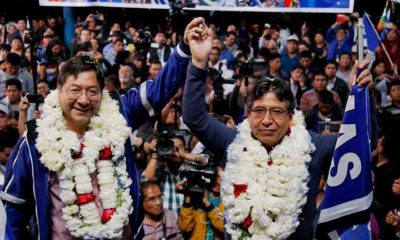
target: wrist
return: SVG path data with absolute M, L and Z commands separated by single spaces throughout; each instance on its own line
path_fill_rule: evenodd
M 156 159 L 157 160 L 158 159 L 158 155 L 157 152 L 154 151 L 149 154 L 151 160 L 152 159 Z
M 196 67 L 202 69 L 206 70 L 205 69 L 207 68 L 207 64 L 208 62 L 207 61 L 203 61 L 197 60 L 193 58 L 192 60 L 192 64 Z

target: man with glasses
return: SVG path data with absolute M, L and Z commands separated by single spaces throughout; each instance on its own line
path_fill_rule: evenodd
M 7 167 L 4 186 L 0 195 L 6 205 L 7 219 L 7 239 L 30 239 L 34 238 L 45 239 L 131 239 L 141 222 L 139 191 L 139 178 L 135 162 L 132 158 L 131 145 L 129 138 L 130 132 L 151 118 L 154 114 L 158 114 L 185 81 L 189 53 L 188 40 L 204 31 L 200 27 L 205 21 L 201 18 L 196 18 L 185 28 L 184 41 L 179 44 L 156 81 L 149 81 L 142 84 L 138 91 L 132 89 L 124 96 L 114 95 L 118 101 L 111 98 L 109 93 L 103 92 L 104 80 L 98 62 L 87 56 L 76 57 L 68 60 L 61 70 L 57 80 L 57 89 L 47 96 L 44 104 L 42 117 L 33 122 L 28 122 L 26 135 L 20 139 L 10 156 Z M 38 228 L 31 230 L 39 235 L 32 237 L 26 228 L 30 219 L 34 219 L 34 226 Z
M 208 114 L 204 96 L 204 91 L 206 82 L 208 58 L 211 50 L 211 30 L 209 33 L 190 40 L 192 61 L 188 68 L 188 75 L 183 97 L 183 120 L 197 138 L 211 151 L 216 155 L 216 159 L 226 159 L 221 187 L 222 199 L 225 208 L 226 232 L 234 239 L 241 239 L 245 237 L 261 239 L 312 239 L 314 232 L 313 222 L 316 216 L 316 200 L 322 168 L 329 163 L 333 153 L 337 136 L 322 136 L 316 133 L 305 131 L 303 117 L 300 112 L 294 110 L 294 98 L 288 84 L 282 80 L 266 81 L 259 81 L 253 90 L 247 106 L 247 118 L 235 129 L 229 128 Z M 351 82 L 357 81 L 360 86 L 365 86 L 372 80 L 369 70 L 364 70 L 356 79 L 356 74 L 358 67 L 357 63 L 351 74 Z M 366 66 L 364 61 L 359 68 Z
M 144 219 L 138 233 L 135 237 L 135 239 L 148 240 L 154 240 L 171 239 L 178 240 L 183 239 L 180 232 L 175 215 L 167 209 L 163 208 L 163 196 L 159 186 L 156 182 L 152 181 L 148 181 L 141 184 L 141 195 L 143 204 L 144 214 Z

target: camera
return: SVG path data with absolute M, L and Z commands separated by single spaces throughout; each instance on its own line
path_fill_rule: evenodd
M 203 205 L 202 200 L 204 192 L 207 188 L 210 192 L 213 187 L 217 178 L 216 162 L 214 156 L 206 150 L 202 154 L 207 156 L 208 160 L 207 166 L 200 163 L 191 161 L 184 161 L 184 169 L 182 175 L 187 179 L 186 184 L 182 192 L 186 195 L 190 196 L 192 205 L 196 209 L 202 208 Z
M 174 143 L 171 139 L 178 137 L 182 138 L 190 136 L 190 132 L 186 130 L 182 130 L 169 127 L 162 126 L 156 134 L 158 140 L 157 141 L 156 149 L 157 155 L 161 158 L 159 159 L 164 159 L 169 156 L 173 155 L 175 151 Z
M 215 116 L 221 116 L 225 114 L 227 108 L 225 107 L 224 96 L 224 91 L 223 84 L 234 84 L 235 82 L 234 80 L 228 79 L 224 79 L 222 76 L 222 62 L 220 62 L 218 69 L 210 68 L 208 70 L 208 75 L 213 81 L 212 86 L 213 84 L 214 94 L 215 94 L 213 103 L 213 111 Z
M 27 97 L 29 103 L 43 103 L 44 101 L 44 97 L 42 95 L 38 94 L 29 94 L 25 97 Z

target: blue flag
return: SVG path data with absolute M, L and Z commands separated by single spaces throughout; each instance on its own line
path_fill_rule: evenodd
M 340 130 L 327 180 L 327 186 L 324 198 L 321 204 L 321 211 L 318 223 L 317 235 L 317 239 L 326 239 L 326 235 L 331 239 L 364 239 L 371 239 L 358 236 L 370 236 L 370 232 L 367 226 L 369 221 L 370 208 L 373 198 L 371 169 L 370 144 L 370 128 L 369 97 L 367 87 L 361 88 L 356 85 L 352 87 L 350 96 L 349 96 Z
M 367 40 L 368 50 L 372 52 L 375 52 L 375 50 L 378 46 L 380 44 L 381 40 L 378 34 L 369 17 L 367 14 L 364 14 L 363 18 L 363 22 L 366 38 Z

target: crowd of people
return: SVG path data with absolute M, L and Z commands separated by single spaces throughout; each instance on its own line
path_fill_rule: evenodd
M 82 234 L 72 228 L 65 215 L 66 196 L 58 193 L 67 185 L 59 177 L 64 175 L 38 158 L 47 154 L 47 147 L 39 146 L 47 141 L 59 142 L 63 137 L 51 129 L 43 130 L 52 114 L 44 99 L 59 99 L 66 128 L 77 133 L 78 150 L 71 157 L 75 159 L 91 147 L 84 142 L 90 116 L 110 111 L 112 106 L 100 99 L 102 87 L 109 92 L 112 98 L 117 99 L 128 124 L 134 131 L 127 133 L 114 116 L 100 125 L 108 125 L 121 136 L 129 135 L 128 146 L 111 145 L 114 157 L 118 148 L 124 148 L 128 175 L 134 183 L 126 188 L 132 194 L 134 217 L 128 219 L 131 225 L 124 225 L 123 236 L 133 236 L 137 239 L 225 239 L 224 220 L 225 209 L 221 197 L 221 183 L 224 168 L 232 169 L 228 147 L 239 133 L 233 130 L 248 118 L 252 128 L 257 129 L 256 119 L 281 120 L 284 126 L 286 114 L 295 110 L 303 114 L 306 129 L 323 137 L 312 135 L 312 142 L 325 151 L 312 156 L 321 164 L 319 170 L 311 169 L 312 181 L 301 218 L 306 219 L 291 237 L 309 239 L 314 234 L 316 213 L 322 200 L 333 149 L 343 116 L 352 82 L 352 70 L 356 63 L 357 55 L 354 30 L 358 14 L 349 15 L 344 22 L 335 22 L 327 29 L 310 29 L 305 25 L 294 31 L 289 31 L 289 21 L 254 23 L 247 26 L 219 26 L 196 18 L 189 25 L 181 37 L 167 21 L 165 28 L 152 31 L 147 28 L 138 28 L 129 20 L 112 21 L 99 12 L 77 20 L 74 39 L 69 43 L 63 42 L 63 34 L 58 19 L 33 19 L 28 30 L 26 20 L 16 19 L 0 23 L 0 174 L 1 197 L 6 205 L 7 214 L 15 214 L 11 231 L 17 238 L 70 239 L 74 237 L 91 236 L 90 230 Z M 400 230 L 400 171 L 398 142 L 400 130 L 400 30 L 393 22 L 384 25 L 387 32 L 375 53 L 365 51 L 373 81 L 368 84 L 372 104 L 371 108 L 374 194 L 371 218 L 376 219 L 378 224 L 373 227 L 377 239 L 396 239 Z M 282 97 L 268 99 L 272 103 L 287 101 L 293 105 L 263 106 L 260 101 L 271 91 L 282 91 Z M 99 179 L 92 180 L 97 209 L 106 210 L 101 206 L 103 185 Z M 269 142 L 263 133 L 253 134 L 271 153 L 278 142 Z M 35 163 L 16 161 L 24 156 Z M 234 235 L 232 222 L 228 222 L 229 234 Z M 290 128 L 280 134 L 280 139 L 290 134 Z M 86 71 L 94 71 L 96 76 L 82 75 Z M 76 84 L 70 82 L 71 76 L 76 78 Z M 26 176 L 30 168 L 34 169 L 29 177 Z M 45 194 L 39 201 L 36 194 Z M 104 138 L 116 137 L 107 133 Z M 67 140 L 60 145 L 68 146 Z

